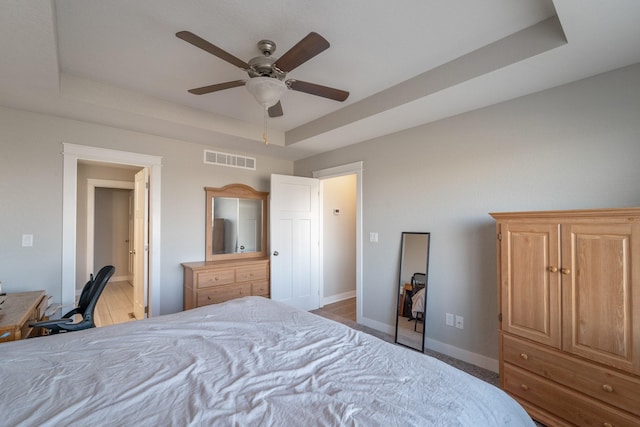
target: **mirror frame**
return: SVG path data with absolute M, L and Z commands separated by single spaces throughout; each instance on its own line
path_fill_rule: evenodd
M 225 260 L 243 258 L 259 258 L 267 256 L 267 232 L 268 192 L 260 192 L 247 185 L 241 184 L 230 184 L 220 188 L 205 187 L 206 197 L 206 202 L 205 231 L 206 235 L 205 242 L 205 261 L 210 261 Z M 245 199 L 256 199 L 262 201 L 262 219 L 261 242 L 261 247 L 260 251 L 241 253 L 213 254 L 213 206 L 212 202 L 214 197 L 219 197 Z
M 394 287 L 397 297 L 395 313 L 396 317 L 396 323 L 394 343 L 424 353 L 425 350 L 427 313 L 429 270 L 430 247 L 431 233 L 429 232 L 402 232 L 401 237 L 400 260 L 399 265 L 398 278 Z M 421 342 L 421 348 L 419 349 L 404 343 L 398 342 L 398 333 L 401 305 L 401 294 L 400 290 L 403 285 L 402 282 L 402 269 L 405 252 L 405 235 L 426 235 L 427 239 L 425 266 L 425 295 L 423 319 L 423 328 Z

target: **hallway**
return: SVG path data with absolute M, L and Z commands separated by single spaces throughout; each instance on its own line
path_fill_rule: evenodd
M 136 320 L 133 314 L 133 286 L 127 281 L 121 281 L 119 282 L 109 282 L 105 288 L 97 303 L 95 311 L 95 323 L 97 327 L 105 326 L 132 321 Z

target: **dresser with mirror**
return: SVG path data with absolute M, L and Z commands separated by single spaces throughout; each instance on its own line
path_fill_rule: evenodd
M 268 192 L 261 192 L 243 184 L 233 184 L 220 188 L 206 187 L 205 261 L 183 263 L 184 275 L 184 310 L 251 295 L 270 297 L 270 270 L 267 249 L 267 214 Z

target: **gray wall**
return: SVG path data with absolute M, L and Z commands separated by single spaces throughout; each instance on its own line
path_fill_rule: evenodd
M 497 358 L 497 305 L 495 224 L 487 213 L 497 211 L 537 210 L 639 206 L 640 201 L 640 64 L 444 120 L 295 162 L 294 175 L 310 176 L 312 171 L 363 160 L 363 235 L 379 232 L 379 243 L 364 242 L 363 255 L 364 319 L 392 326 L 394 319 L 395 289 L 401 232 L 405 230 L 431 231 L 431 241 L 427 331 L 429 340 L 493 359 Z M 465 316 L 464 331 L 445 325 L 445 312 Z
M 203 148 L 215 149 L 215 140 L 208 146 L 83 122 L 0 107 L 0 253 L 0 279 L 6 292 L 13 292 L 43 289 L 58 302 L 61 297 L 62 179 L 63 163 L 61 142 L 107 148 L 162 157 L 161 262 L 160 307 L 155 308 L 162 314 L 182 310 L 182 262 L 203 260 L 205 244 L 204 226 L 205 206 L 205 186 L 219 187 L 232 183 L 242 183 L 263 191 L 269 191 L 270 174 L 293 174 L 293 162 L 262 156 L 251 156 L 257 158 L 257 170 L 253 171 L 203 164 Z M 21 247 L 21 234 L 34 234 L 34 246 L 27 248 Z

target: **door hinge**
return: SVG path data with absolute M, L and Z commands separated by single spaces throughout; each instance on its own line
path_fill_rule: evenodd
M 145 182 L 145 188 L 148 189 L 149 189 L 150 185 L 149 186 L 149 182 Z
M 499 313 L 498 318 L 499 322 L 502 322 L 502 313 Z
M 497 236 L 498 240 L 501 241 L 502 239 L 502 234 L 500 231 Z
M 145 315 L 148 315 L 149 311 L 148 306 L 146 306 L 145 305 L 144 310 Z

